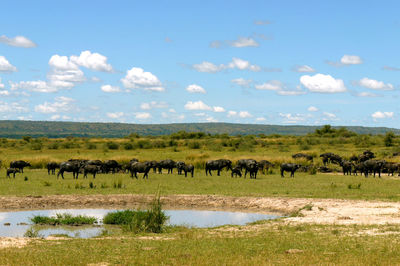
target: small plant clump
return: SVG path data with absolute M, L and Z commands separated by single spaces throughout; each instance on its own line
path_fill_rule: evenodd
M 97 218 L 83 215 L 74 216 L 71 214 L 65 213 L 63 214 L 58 214 L 57 213 L 55 217 L 50 217 L 38 215 L 31 218 L 31 220 L 34 224 L 45 225 L 71 225 L 75 226 L 80 225 L 89 225 L 97 223 Z

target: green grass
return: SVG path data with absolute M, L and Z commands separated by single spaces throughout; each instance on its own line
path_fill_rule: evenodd
M 203 171 L 196 170 L 194 178 L 186 178 L 182 175 L 172 174 L 155 174 L 151 172 L 148 180 L 142 179 L 140 174 L 139 179 L 131 179 L 128 174 L 101 174 L 94 178 L 73 180 L 72 174 L 66 173 L 64 179 L 48 176 L 46 170 L 28 170 L 24 173 L 30 178 L 26 182 L 21 178 L 12 179 L 0 178 L 0 195 L 33 196 L 69 194 L 85 195 L 104 194 L 155 194 L 159 186 L 164 195 L 187 194 L 244 196 L 293 197 L 328 198 L 380 200 L 400 201 L 400 178 L 383 176 L 381 179 L 372 177 L 366 178 L 362 176 L 349 176 L 326 174 L 310 175 L 306 173 L 296 173 L 294 178 L 281 178 L 278 174 L 266 175 L 259 175 L 257 179 L 231 178 L 229 173 L 224 170 L 220 176 L 206 176 Z M 349 189 L 349 184 L 353 187 L 358 189 Z
M 352 265 L 389 265 L 400 262 L 399 226 L 380 226 L 379 230 L 389 233 L 384 235 L 372 235 L 364 233 L 372 228 L 368 226 L 287 225 L 279 222 L 268 222 L 264 225 L 256 225 L 253 229 L 246 227 L 229 227 L 234 230 L 223 230 L 227 227 L 216 229 L 187 229 L 181 228 L 169 233 L 164 233 L 160 239 L 153 239 L 154 234 L 145 234 L 138 237 L 134 236 L 112 237 L 93 239 L 69 239 L 53 241 L 47 240 L 34 240 L 25 247 L 0 249 L 0 265 L 81 265 L 105 263 L 123 265 L 264 265 L 269 264 L 278 265 L 329 264 Z
M 97 223 L 97 218 L 83 215 L 80 215 L 74 216 L 70 214 L 66 213 L 63 214 L 58 214 L 57 213 L 55 217 L 42 216 L 38 215 L 31 218 L 31 220 L 34 224 L 41 225 L 71 225 L 75 226 L 80 225 L 91 225 L 95 223 Z

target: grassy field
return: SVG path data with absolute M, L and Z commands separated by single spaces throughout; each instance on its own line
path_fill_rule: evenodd
M 126 235 L 119 237 L 84 240 L 80 239 L 48 240 L 35 240 L 23 248 L 0 249 L 0 265 L 7 265 L 120 265 L 257 265 L 278 264 L 291 265 L 330 264 L 353 265 L 383 265 L 396 264 L 400 259 L 399 226 L 388 225 L 375 228 L 363 226 L 286 225 L 278 221 L 259 225 L 253 227 L 224 227 L 217 229 L 176 229 L 171 232 L 160 235 L 151 234 L 139 235 Z M 374 235 L 370 235 L 371 230 L 376 230 Z

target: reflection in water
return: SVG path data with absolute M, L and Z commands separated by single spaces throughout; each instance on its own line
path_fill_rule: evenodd
M 57 234 L 80 238 L 89 238 L 97 236 L 101 234 L 104 228 L 100 226 L 33 226 L 30 219 L 35 216 L 39 215 L 44 216 L 54 216 L 59 213 L 68 213 L 74 215 L 83 215 L 96 217 L 101 225 L 102 219 L 106 214 L 116 210 L 100 209 L 58 209 L 56 210 L 41 210 L 13 212 L 0 212 L 0 237 L 23 237 L 28 230 L 32 230 L 41 236 L 45 237 Z M 254 213 L 231 212 L 219 211 L 187 210 L 165 210 L 166 214 L 170 217 L 169 221 L 169 225 L 182 225 L 194 227 L 214 227 L 228 224 L 237 225 L 242 225 L 259 220 L 266 220 L 279 218 L 277 216 Z M 6 227 L 5 223 L 11 223 Z

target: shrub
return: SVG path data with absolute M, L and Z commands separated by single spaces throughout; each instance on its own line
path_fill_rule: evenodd
M 188 147 L 191 149 L 200 149 L 200 143 L 196 141 L 191 141 L 190 143 L 189 141 Z
M 133 150 L 134 149 L 134 145 L 132 143 L 128 142 L 126 143 L 124 143 L 123 146 L 125 150 Z
M 136 211 L 132 210 L 123 210 L 125 211 L 120 211 L 112 212 L 108 213 L 103 219 L 103 223 L 105 224 L 124 225 L 130 224 L 132 220 L 134 215 L 135 215 Z
M 52 143 L 48 145 L 48 149 L 52 149 L 55 150 L 59 148 L 59 143 L 55 142 L 53 143 Z
M 87 143 L 86 146 L 86 148 L 90 150 L 97 149 L 97 145 L 94 143 Z
M 37 215 L 30 219 L 34 224 L 47 225 L 76 225 L 93 224 L 97 222 L 97 218 L 83 215 L 74 216 L 71 214 L 66 213 L 62 214 L 56 214 L 56 217 L 50 217 Z
M 107 142 L 105 145 L 106 148 L 111 150 L 115 150 L 119 149 L 119 145 L 117 143 L 110 141 L 111 142 Z

